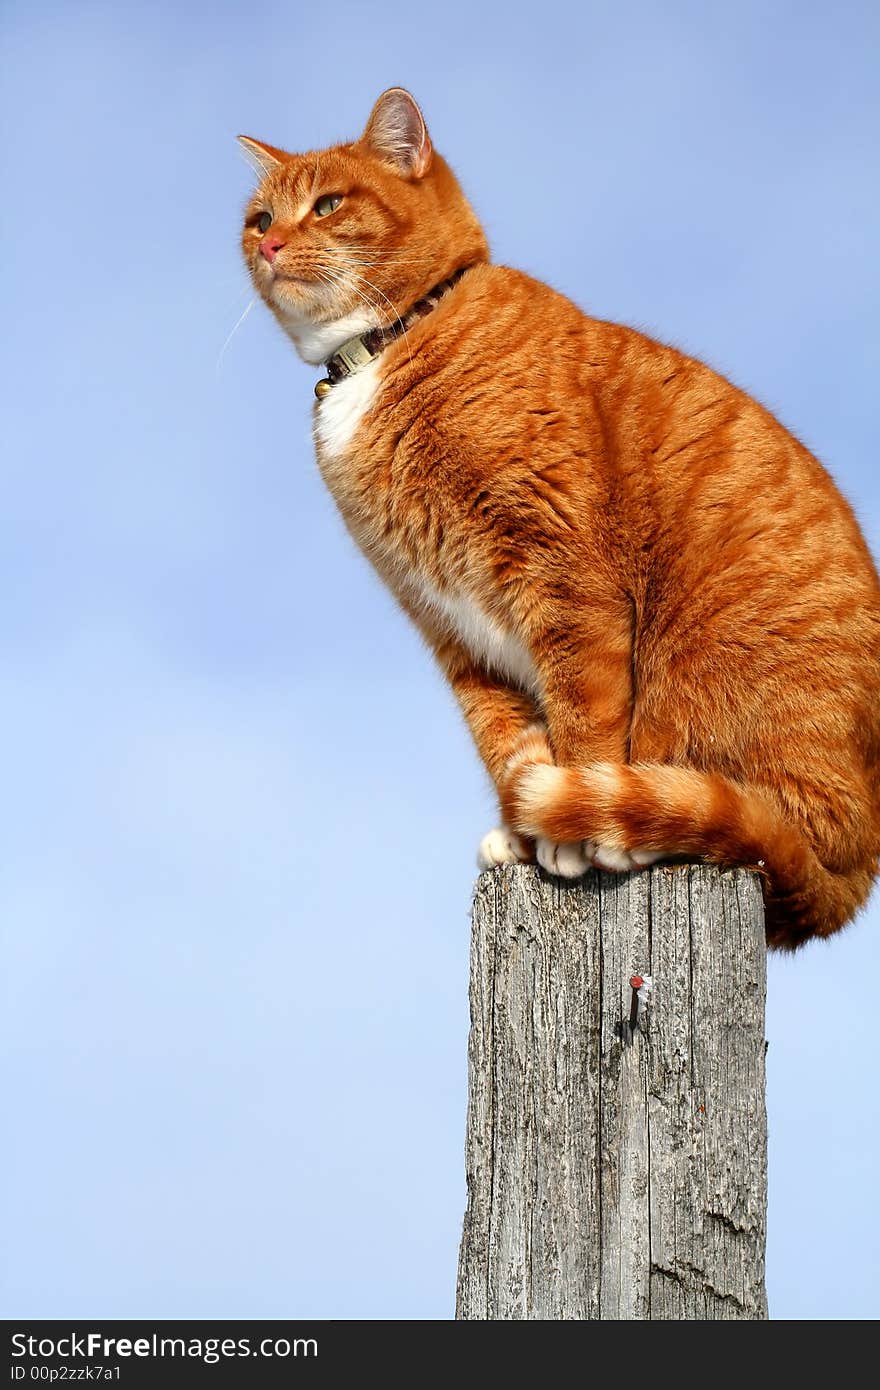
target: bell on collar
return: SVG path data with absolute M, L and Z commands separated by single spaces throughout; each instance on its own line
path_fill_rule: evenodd
M 316 397 L 320 400 L 327 396 L 332 389 L 332 382 L 327 378 L 319 380 L 316 384 L 314 390 Z

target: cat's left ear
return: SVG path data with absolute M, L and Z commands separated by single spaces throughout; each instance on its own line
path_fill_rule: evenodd
M 244 135 L 238 135 L 237 141 L 247 161 L 261 179 L 281 168 L 285 160 L 284 152 Z
M 420 179 L 429 171 L 433 150 L 423 116 L 415 100 L 405 89 L 397 87 L 386 90 L 378 99 L 369 118 L 362 138 L 372 151 L 406 177 Z

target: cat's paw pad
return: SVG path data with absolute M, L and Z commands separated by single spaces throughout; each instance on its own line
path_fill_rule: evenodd
M 532 857 L 527 844 L 516 832 L 503 827 L 492 829 L 484 836 L 479 846 L 477 860 L 480 870 L 487 870 L 501 865 L 529 861 Z
M 541 837 L 536 841 L 536 853 L 538 862 L 547 872 L 559 877 L 570 879 L 581 877 L 592 866 L 594 846 L 588 841 L 566 842 L 557 842 Z

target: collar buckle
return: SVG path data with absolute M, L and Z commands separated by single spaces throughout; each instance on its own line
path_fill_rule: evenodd
M 368 364 L 376 354 L 367 347 L 363 336 L 359 335 L 344 343 L 333 356 L 340 361 L 350 373 L 354 372 Z
M 315 395 L 320 400 L 326 396 L 337 382 L 365 367 L 378 356 L 384 347 L 403 333 L 418 319 L 431 312 L 446 292 L 455 285 L 468 267 L 458 269 L 451 277 L 437 285 L 422 299 L 417 302 L 405 315 L 386 327 L 378 327 L 347 340 L 325 363 L 329 375 L 315 385 Z

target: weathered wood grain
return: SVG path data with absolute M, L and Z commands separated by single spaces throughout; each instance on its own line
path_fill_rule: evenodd
M 473 911 L 467 1160 L 468 1201 L 460 1255 L 457 1317 L 465 1319 L 752 1319 L 765 1317 L 764 1264 L 766 1209 L 766 1122 L 764 1092 L 765 954 L 761 890 L 754 873 L 697 866 L 665 866 L 626 876 L 590 874 L 575 884 L 559 882 L 530 865 L 488 871 L 478 880 Z M 653 998 L 634 1037 L 629 1035 L 630 975 L 653 975 Z

